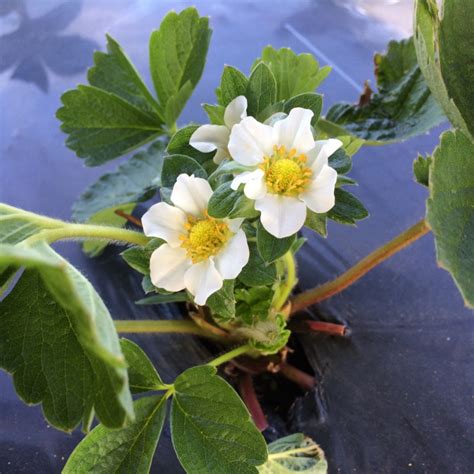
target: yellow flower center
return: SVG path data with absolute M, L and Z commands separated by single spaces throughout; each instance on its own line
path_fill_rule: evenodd
M 274 145 L 272 156 L 266 156 L 260 167 L 265 173 L 265 179 L 269 192 L 276 194 L 287 196 L 296 196 L 305 190 L 310 181 L 312 175 L 312 171 L 307 165 L 307 156 L 304 154 L 297 155 L 296 149 L 287 150 L 285 146 L 279 146 Z
M 179 237 L 182 241 L 181 247 L 186 249 L 188 256 L 194 263 L 198 263 L 208 258 L 217 254 L 227 242 L 231 235 L 229 228 L 223 221 L 210 217 L 206 215 L 204 219 L 199 220 L 189 215 L 186 226 L 188 233 Z

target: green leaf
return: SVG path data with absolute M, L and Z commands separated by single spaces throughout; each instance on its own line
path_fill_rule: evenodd
M 417 0 L 415 10 L 416 14 L 415 25 L 415 44 L 417 56 L 421 69 L 430 88 L 452 124 L 474 140 L 474 93 L 472 85 L 472 79 L 474 72 L 474 38 L 472 34 L 472 20 L 474 13 L 474 4 L 470 2 L 459 2 L 455 0 L 444 0 L 443 5 L 442 19 L 435 0 Z
M 227 106 L 232 100 L 241 95 L 245 95 L 249 81 L 247 77 L 239 70 L 231 66 L 225 66 L 222 74 L 219 92 L 219 102 L 221 106 Z
M 322 95 L 314 93 L 303 93 L 293 97 L 285 102 L 283 112 L 288 113 L 294 108 L 299 107 L 311 110 L 315 114 L 311 121 L 311 124 L 314 126 L 319 119 L 321 112 L 323 103 L 323 99 Z
M 364 145 L 378 144 L 378 142 L 368 142 L 351 134 L 344 128 L 334 123 L 320 117 L 316 125 L 318 140 L 333 138 L 338 138 L 343 144 L 343 149 L 351 158 Z
M 461 131 L 451 132 L 443 133 L 440 146 L 434 152 L 430 169 L 430 196 L 427 206 L 427 220 L 435 235 L 438 263 L 444 268 L 450 272 L 464 297 L 467 305 L 474 308 L 474 158 L 474 144 Z
M 73 430 L 82 419 L 87 430 L 94 410 L 101 422 L 117 429 L 133 418 L 132 398 L 129 391 L 125 361 L 111 317 L 104 304 L 92 286 L 79 272 L 44 243 L 40 242 L 34 248 L 0 245 L 0 267 L 18 268 L 25 267 L 25 271 L 12 291 L 0 304 L 0 365 L 13 375 L 16 391 L 25 402 L 31 404 L 42 403 L 45 416 L 52 425 L 66 431 Z
M 255 243 L 251 242 L 249 243 L 250 255 L 249 261 L 247 264 L 239 275 L 238 279 L 247 286 L 263 286 L 272 285 L 276 279 L 276 271 L 275 264 L 268 264 L 264 261 L 259 252 Z
M 123 99 L 143 112 L 152 116 L 161 115 L 160 107 L 150 92 L 140 76 L 138 72 L 126 54 L 117 42 L 110 36 L 106 34 L 107 42 L 107 53 L 98 51 L 94 53 L 94 67 L 89 69 L 87 77 L 90 85 L 111 93 Z
M 257 245 L 259 253 L 265 262 L 270 263 L 283 256 L 291 247 L 296 237 L 296 234 L 292 236 L 280 239 L 275 237 L 266 231 L 260 221 L 257 227 Z
M 89 166 L 96 166 L 131 151 L 163 134 L 162 124 L 158 117 L 150 116 L 118 96 L 98 88 L 84 85 L 78 85 L 77 89 L 65 92 L 61 98 L 63 105 L 57 112 L 57 117 L 62 123 L 61 129 L 69 136 L 66 141 L 66 145 L 76 152 L 77 156 L 85 159 L 85 164 Z
M 167 126 L 172 126 L 178 117 L 179 111 L 201 78 L 206 59 L 207 52 L 211 35 L 211 31 L 208 26 L 208 18 L 200 17 L 196 9 L 191 7 L 184 10 L 179 13 L 171 12 L 166 15 L 161 24 L 159 29 L 154 31 L 150 38 L 150 69 L 155 89 L 162 106 L 167 112 Z
M 117 168 L 115 172 L 105 174 L 83 192 L 73 206 L 73 217 L 76 221 L 83 222 L 91 221 L 98 213 L 107 209 L 116 209 L 129 204 L 144 201 L 152 197 L 160 185 L 160 178 L 164 157 L 164 143 L 156 142 L 148 148 L 146 152 L 139 152 Z
M 268 117 L 262 115 L 262 112 L 276 102 L 276 94 L 277 94 L 275 77 L 273 75 L 270 69 L 263 63 L 259 63 L 253 70 L 250 76 L 245 95 L 246 95 L 248 102 L 247 114 L 252 116 L 260 120 L 264 120 Z
M 163 294 L 153 295 L 136 301 L 136 304 L 141 305 L 153 305 L 166 303 L 179 302 L 187 302 L 191 300 L 187 293 L 183 291 L 184 292 L 180 292 L 168 294 Z
M 211 217 L 218 218 L 235 218 L 239 217 L 250 218 L 256 217 L 258 213 L 254 208 L 254 202 L 247 198 L 242 192 L 232 190 L 231 186 L 231 182 L 225 182 L 215 190 L 209 201 L 208 208 L 208 212 Z
M 167 389 L 167 387 L 164 383 L 150 360 L 143 350 L 135 343 L 125 338 L 121 338 L 120 341 L 121 348 L 128 365 L 128 369 L 129 385 L 132 393 L 138 393 L 150 391 L 163 390 Z
M 307 214 L 305 222 L 305 226 L 319 234 L 324 237 L 327 237 L 327 213 L 319 214 L 307 209 Z
M 369 214 L 363 204 L 353 195 L 347 191 L 337 188 L 335 191 L 336 203 L 334 207 L 327 212 L 327 217 L 342 224 L 355 225 L 357 221 L 367 218 Z
M 220 320 L 229 321 L 235 317 L 235 307 L 234 284 L 234 280 L 225 280 L 222 288 L 218 291 L 212 294 L 207 300 L 206 305 L 211 309 L 213 316 Z
M 342 149 L 339 149 L 329 157 L 328 162 L 329 166 L 330 166 L 337 171 L 339 175 L 348 173 L 352 167 L 352 160 L 348 154 Z
M 256 62 L 261 61 L 267 65 L 275 76 L 277 85 L 277 100 L 287 100 L 302 93 L 313 92 L 323 81 L 327 77 L 331 70 L 328 66 L 321 68 L 316 60 L 311 54 L 305 53 L 297 55 L 289 48 L 283 48 L 276 50 L 271 46 L 266 46 L 262 52 L 262 57 Z
M 166 399 L 160 395 L 140 399 L 134 402 L 136 417 L 135 421 L 126 427 L 119 430 L 112 430 L 100 425 L 93 429 L 81 442 L 75 449 L 71 455 L 63 470 L 63 474 L 82 474 L 94 472 L 99 474 L 120 473 L 146 473 L 150 472 L 151 463 L 158 443 L 165 419 L 167 406 Z
M 140 273 L 147 275 L 149 274 L 149 264 L 152 253 L 156 249 L 164 243 L 164 241 L 158 238 L 153 238 L 145 247 L 135 246 L 131 247 L 127 249 L 121 253 L 122 258 L 126 261 L 129 266 Z
M 418 66 L 414 47 L 413 38 L 398 42 L 390 41 L 386 55 L 377 54 L 375 57 L 378 93 L 369 99 L 365 98 L 359 105 L 340 103 L 331 107 L 327 114 L 326 119 L 345 128 L 349 133 L 370 142 L 394 142 L 403 140 L 426 132 L 441 122 L 444 118 L 442 111 L 430 91 Z
M 203 104 L 203 107 L 208 116 L 209 120 L 211 124 L 220 125 L 225 125 L 224 117 L 225 111 L 225 107 L 218 105 L 207 104 Z
M 44 229 L 52 229 L 60 227 L 64 224 L 61 221 L 38 215 L 15 207 L 0 203 L 0 244 L 15 244 L 20 242 Z
M 200 152 L 189 144 L 192 134 L 200 127 L 196 125 L 191 125 L 178 130 L 172 137 L 167 147 L 167 153 L 170 155 L 185 155 L 190 157 L 202 164 L 207 161 L 212 159 L 215 152 L 205 153 Z
M 180 463 L 187 472 L 213 474 L 258 473 L 255 467 L 267 461 L 267 448 L 263 437 L 253 423 L 245 406 L 231 386 L 216 374 L 216 368 L 209 366 L 199 366 L 187 370 L 175 380 L 175 393 L 172 404 L 171 423 L 173 444 Z
M 429 187 L 429 172 L 432 159 L 429 155 L 424 159 L 420 154 L 413 164 L 413 168 L 415 179 L 418 183 L 424 186 Z
M 295 473 L 314 474 L 327 474 L 328 467 L 325 458 L 324 453 L 321 449 L 314 441 L 300 433 L 296 433 L 277 440 L 268 445 L 269 456 L 267 462 L 258 468 L 260 474 L 291 474 Z
M 255 323 L 257 321 L 263 321 L 268 318 L 274 293 L 274 289 L 264 286 L 260 287 L 240 288 L 235 290 L 235 297 L 237 302 L 236 311 L 237 316 L 242 319 L 245 323 L 250 325 Z
M 207 178 L 207 173 L 197 161 L 192 158 L 185 155 L 173 155 L 165 157 L 163 164 L 161 180 L 161 186 L 172 188 L 176 182 L 178 176 L 183 173 L 202 178 Z

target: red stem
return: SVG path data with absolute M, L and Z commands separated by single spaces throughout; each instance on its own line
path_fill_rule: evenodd
M 314 377 L 308 374 L 285 362 L 280 363 L 280 368 L 279 372 L 288 379 L 300 386 L 303 390 L 308 391 L 314 388 L 316 381 Z
M 137 218 L 127 213 L 126 213 L 120 209 L 116 210 L 115 209 L 115 214 L 123 218 L 132 223 L 138 227 L 142 228 L 143 227 L 141 221 Z
M 333 323 L 318 321 L 311 321 L 308 320 L 304 321 L 294 321 L 290 322 L 289 326 L 292 331 L 302 333 L 306 333 L 309 331 L 317 332 L 329 335 L 338 336 L 342 337 L 346 336 L 347 328 L 345 325 Z
M 239 382 L 239 390 L 241 394 L 242 398 L 250 413 L 255 424 L 260 431 L 264 431 L 269 426 L 266 417 L 258 400 L 253 384 L 252 376 L 247 373 L 241 375 Z

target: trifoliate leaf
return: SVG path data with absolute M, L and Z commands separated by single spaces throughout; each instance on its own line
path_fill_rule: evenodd
M 251 242 L 249 244 L 250 254 L 249 261 L 240 274 L 238 278 L 243 284 L 250 286 L 263 286 L 272 285 L 276 279 L 276 269 L 274 263 L 268 264 L 264 261 L 259 252 L 255 243 Z
M 262 52 L 261 58 L 256 61 L 256 65 L 260 61 L 264 62 L 270 69 L 275 77 L 277 85 L 277 100 L 287 100 L 295 96 L 308 92 L 313 92 L 323 81 L 327 77 L 331 70 L 328 66 L 320 68 L 318 62 L 311 54 L 305 53 L 297 55 L 289 48 L 283 48 L 276 50 L 271 46 L 266 46 Z
M 260 287 L 240 288 L 235 290 L 235 297 L 237 302 L 236 309 L 237 317 L 249 325 L 253 324 L 257 321 L 263 321 L 268 318 L 274 293 L 274 289 L 264 286 Z
M 422 185 L 428 187 L 429 185 L 429 171 L 432 159 L 429 155 L 424 159 L 420 154 L 417 159 L 414 161 L 413 166 L 414 175 L 417 182 Z
M 40 242 L 34 248 L 5 245 L 0 245 L 0 267 L 26 268 L 19 281 L 8 296 L 0 304 L 0 365 L 13 375 L 16 391 L 24 401 L 31 404 L 42 403 L 46 419 L 57 428 L 67 431 L 73 430 L 82 419 L 87 430 L 94 410 L 101 422 L 110 427 L 119 428 L 133 418 L 132 398 L 129 391 L 125 359 L 122 353 L 113 322 L 104 304 L 92 286 L 79 272 L 44 243 Z
M 161 178 L 161 186 L 172 188 L 176 182 L 178 176 L 183 173 L 201 178 L 207 178 L 207 173 L 199 163 L 194 159 L 185 155 L 170 155 L 165 158 L 163 164 Z
M 291 247 L 296 237 L 296 234 L 292 236 L 284 238 L 277 238 L 266 231 L 260 221 L 257 227 L 257 245 L 259 253 L 265 262 L 270 263 L 283 256 Z
M 331 107 L 326 116 L 327 120 L 343 127 L 351 134 L 370 142 L 394 142 L 404 140 L 410 137 L 424 133 L 441 122 L 444 118 L 442 111 L 428 88 L 417 62 L 413 38 L 399 42 L 393 41 L 389 43 L 388 50 L 385 55 L 377 54 L 375 57 L 378 92 L 371 97 L 366 95 L 359 105 L 340 103 Z
M 57 117 L 62 123 L 61 129 L 69 136 L 66 141 L 66 145 L 76 152 L 77 156 L 85 159 L 85 164 L 89 166 L 96 166 L 119 156 L 125 154 L 163 134 L 162 123 L 158 117 L 147 114 L 133 105 L 116 95 L 95 87 L 80 85 L 75 90 L 67 91 L 61 98 L 63 105 L 57 112 Z
M 336 202 L 334 207 L 327 212 L 327 217 L 342 224 L 355 225 L 357 221 L 367 218 L 369 214 L 363 204 L 352 194 L 338 187 L 335 191 Z
M 415 44 L 417 56 L 421 69 L 430 88 L 452 124 L 462 130 L 474 141 L 474 92 L 472 86 L 472 79 L 474 71 L 474 39 L 472 33 L 472 19 L 474 15 L 474 2 L 459 2 L 455 0 L 444 0 L 442 18 L 435 0 L 417 0 L 415 10 L 416 14 L 415 25 Z
M 212 159 L 215 152 L 207 153 L 202 153 L 190 145 L 189 142 L 192 135 L 199 127 L 194 125 L 190 125 L 179 130 L 174 134 L 167 146 L 167 153 L 170 155 L 185 155 L 190 157 L 202 164 L 207 161 Z
M 139 152 L 124 163 L 114 172 L 105 174 L 85 190 L 75 203 L 73 207 L 73 218 L 80 222 L 87 222 L 100 211 L 146 200 L 152 197 L 160 185 L 160 178 L 164 157 L 164 143 L 156 142 L 145 152 Z
M 163 390 L 167 388 L 150 360 L 143 350 L 136 344 L 128 339 L 122 338 L 120 341 L 121 348 L 126 360 L 128 367 L 129 386 L 132 393 L 139 393 L 149 391 Z
M 261 121 L 267 119 L 270 114 L 264 117 L 263 113 L 266 109 L 276 102 L 277 88 L 275 78 L 269 68 L 263 63 L 259 63 L 253 70 L 250 76 L 245 95 L 247 96 L 248 104 L 247 113 Z
M 150 467 L 161 433 L 165 419 L 167 405 L 166 400 L 162 395 L 145 397 L 134 402 L 136 417 L 135 421 L 126 427 L 119 430 L 112 430 L 102 425 L 97 426 L 80 442 L 71 455 L 63 470 L 63 474 L 83 474 L 93 472 L 99 474 L 122 473 L 150 473 Z
M 241 71 L 231 66 L 225 66 L 221 79 L 220 86 L 218 90 L 218 96 L 220 105 L 225 107 L 234 99 L 239 96 L 247 94 L 246 93 L 249 80 Z
M 259 214 L 254 208 L 254 202 L 247 198 L 242 192 L 232 190 L 230 182 L 225 182 L 215 190 L 209 201 L 208 208 L 209 216 L 217 218 L 239 218 L 237 217 L 251 218 L 255 217 Z
M 206 304 L 212 311 L 214 317 L 219 320 L 229 321 L 235 317 L 235 307 L 234 284 L 234 280 L 225 280 L 222 288 L 218 291 L 212 294 L 207 300 Z
M 453 132 L 449 131 L 442 135 L 440 146 L 434 152 L 430 169 L 430 197 L 427 204 L 427 220 L 435 235 L 438 263 L 451 273 L 465 299 L 467 305 L 474 308 L 474 158 L 474 145 L 467 136 L 460 131 Z
M 293 97 L 285 102 L 284 105 L 283 112 L 288 113 L 294 108 L 299 107 L 311 110 L 314 114 L 314 115 L 311 121 L 312 126 L 316 124 L 320 116 L 322 108 L 323 103 L 323 99 L 322 95 L 314 93 L 304 93 Z
M 187 472 L 213 474 L 258 473 L 256 466 L 263 464 L 267 459 L 267 448 L 263 437 L 252 421 L 249 413 L 240 398 L 230 385 L 217 375 L 215 367 L 201 366 L 186 370 L 175 381 L 175 392 L 172 403 L 171 422 L 173 444 L 180 463 Z
M 155 89 L 161 105 L 166 112 L 166 121 L 169 127 L 173 125 L 188 98 L 199 81 L 204 67 L 211 34 L 207 17 L 200 17 L 196 9 L 191 7 L 184 10 L 179 13 L 171 12 L 163 19 L 159 29 L 154 31 L 150 38 L 150 69 Z
M 300 433 L 296 433 L 277 440 L 268 445 L 269 456 L 266 463 L 258 468 L 260 474 L 292 474 L 296 473 L 311 474 L 327 474 L 328 467 L 323 451 L 314 441 Z
M 324 237 L 327 237 L 327 213 L 319 214 L 307 209 L 307 214 L 305 222 L 305 226 L 319 234 Z

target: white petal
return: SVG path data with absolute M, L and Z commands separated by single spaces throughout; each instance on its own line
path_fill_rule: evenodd
M 219 164 L 224 160 L 229 157 L 228 149 L 226 148 L 218 148 L 213 158 L 214 163 Z
M 259 122 L 252 117 L 247 117 L 238 124 L 233 126 L 230 136 L 228 148 L 233 159 L 244 165 L 251 166 L 256 165 L 263 161 L 263 156 L 272 154 L 272 149 L 274 144 L 272 127 L 263 124 Z
M 232 231 L 230 232 L 236 233 L 240 228 L 245 219 L 244 218 L 226 219 L 228 218 L 224 219 L 223 220 L 229 228 Z
M 235 177 L 231 184 L 231 189 L 237 190 L 241 184 L 245 184 L 244 191 L 245 194 L 248 198 L 253 200 L 262 198 L 266 194 L 267 190 L 264 178 L 264 170 L 259 169 L 249 172 L 245 172 L 240 174 Z
M 195 303 L 201 306 L 205 304 L 209 296 L 219 290 L 223 285 L 223 278 L 217 270 L 214 263 L 211 259 L 208 259 L 191 266 L 186 273 L 184 278 L 186 287 L 194 296 Z
M 213 192 L 211 187 L 208 182 L 204 179 L 184 174 L 178 175 L 178 177 L 172 191 L 170 199 L 176 206 L 182 209 L 185 213 L 190 214 L 196 217 L 202 217 L 207 210 L 209 200 Z
M 298 153 L 305 153 L 314 147 L 314 140 L 311 129 L 311 120 L 314 114 L 311 110 L 300 108 L 295 108 L 290 111 L 288 117 L 275 123 L 274 128 L 277 135 L 277 141 L 279 145 L 284 145 L 288 150 L 295 148 Z
M 142 224 L 145 235 L 152 237 L 157 237 L 163 239 L 173 247 L 178 247 L 181 243 L 179 236 L 186 233 L 185 225 L 187 220 L 186 214 L 180 209 L 163 202 L 153 205 L 142 217 Z
M 249 258 L 249 249 L 246 236 L 243 230 L 240 229 L 228 242 L 218 255 L 214 259 L 216 268 L 223 278 L 224 279 L 233 279 L 237 277 L 248 262 Z
M 150 274 L 151 280 L 156 287 L 164 289 L 168 291 L 179 291 L 185 288 L 185 274 L 192 264 L 191 260 L 187 256 L 186 250 L 180 247 L 173 248 L 167 244 L 163 244 L 153 252 L 150 261 Z
M 235 125 L 241 122 L 247 115 L 246 111 L 247 109 L 247 100 L 245 96 L 238 96 L 229 103 L 225 109 L 224 118 L 225 125 L 230 129 Z
M 263 226 L 269 233 L 278 238 L 287 237 L 294 234 L 303 227 L 306 217 L 306 205 L 301 201 L 296 198 L 272 194 L 268 193 L 264 198 L 255 202 L 255 209 L 261 211 L 261 221 Z
M 309 158 L 315 160 L 310 164 L 317 169 L 323 165 L 328 163 L 328 158 L 340 148 L 344 145 L 340 140 L 336 139 L 329 139 L 327 140 L 321 140 L 314 142 L 314 148 L 308 152 Z M 315 168 L 313 168 L 313 173 L 315 172 Z
M 316 179 L 312 182 L 307 190 L 298 197 L 304 201 L 308 208 L 317 213 L 324 213 L 330 210 L 335 205 L 335 196 L 334 192 L 337 179 L 337 172 L 332 168 L 326 165 L 322 169 Z
M 226 148 L 229 140 L 229 135 L 230 133 L 228 128 L 222 125 L 203 125 L 196 130 L 192 135 L 189 142 L 192 147 L 204 153 L 211 152 L 219 148 Z

